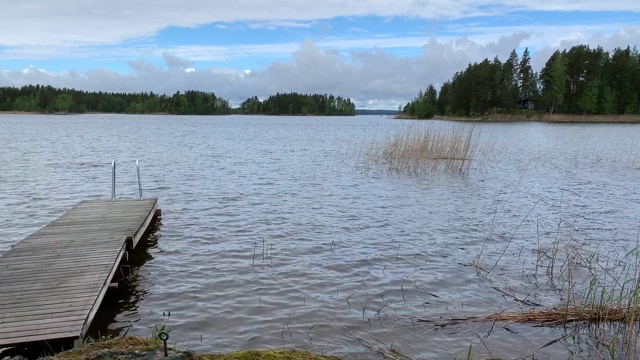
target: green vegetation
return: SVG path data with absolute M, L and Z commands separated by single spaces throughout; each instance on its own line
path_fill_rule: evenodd
M 142 359 L 146 360 L 165 359 L 162 347 L 156 342 L 132 336 L 126 336 L 98 342 L 83 344 L 74 349 L 60 353 L 50 358 L 52 360 L 110 359 L 115 360 L 123 360 Z M 223 354 L 197 354 L 191 351 L 181 351 L 171 348 L 166 359 L 197 360 L 338 360 L 338 357 L 316 355 L 306 351 L 290 350 L 249 350 Z
M 151 114 L 210 115 L 223 115 L 232 113 L 282 115 L 355 115 L 355 106 L 350 100 L 325 94 L 302 95 L 297 93 L 277 94 L 261 101 L 256 97 L 249 98 L 237 109 L 232 109 L 228 101 L 210 92 L 193 91 L 177 92 L 171 96 L 144 92 L 140 93 L 122 93 L 88 92 L 64 88 L 60 89 L 50 86 L 30 85 L 19 88 L 11 87 L 0 87 L 0 111 L 46 113 L 83 113 L 87 112 L 106 113 Z
M 492 60 L 486 59 L 479 63 L 469 64 L 465 70 L 454 74 L 453 78 L 442 85 L 439 94 L 431 84 L 403 108 L 403 115 L 413 118 L 431 118 L 436 114 L 448 116 L 468 118 L 506 114 L 513 114 L 531 119 L 538 113 L 584 115 L 640 115 L 640 55 L 636 48 L 617 48 L 610 53 L 599 47 L 592 49 L 586 45 L 579 45 L 563 51 L 556 51 L 548 60 L 539 74 L 533 72 L 528 48 L 520 58 L 514 50 L 506 61 L 502 62 L 496 57 Z
M 19 88 L 11 87 L 0 87 L 0 111 L 34 112 L 43 113 L 83 113 L 88 112 L 111 113 L 129 113 L 133 114 L 152 113 L 214 115 L 228 114 L 232 111 L 228 102 L 212 93 L 196 91 L 177 92 L 171 96 L 148 93 L 120 93 L 88 92 L 65 88 L 60 89 L 49 86 L 31 85 Z
M 345 99 L 331 95 L 287 93 L 278 94 L 271 96 L 265 100 L 261 101 L 256 97 L 249 98 L 242 103 L 238 111 L 243 114 L 289 115 L 322 115 L 329 116 L 336 115 L 351 116 L 355 115 L 355 106 L 350 99 Z
M 567 234 L 563 226 L 566 220 L 561 217 L 555 231 L 545 231 L 540 219 L 536 220 L 536 232 L 518 253 L 515 263 L 508 259 L 515 233 L 509 239 L 502 252 L 485 253 L 492 238 L 492 229 L 486 238 L 481 251 L 472 262 L 480 279 L 486 279 L 500 295 L 512 299 L 520 311 L 505 310 L 486 316 L 475 316 L 444 321 L 445 325 L 467 322 L 481 322 L 499 326 L 517 323 L 563 329 L 562 336 L 545 344 L 542 348 L 570 338 L 574 344 L 589 344 L 603 354 L 601 358 L 638 358 L 640 350 L 637 346 L 640 332 L 640 232 L 638 232 L 635 245 L 623 252 L 611 251 L 607 241 L 603 240 L 594 243 L 572 233 Z M 517 271 L 519 286 L 506 285 Z M 539 199 L 532 207 L 515 231 L 525 222 L 535 207 L 543 200 Z M 511 268 L 516 263 L 517 269 Z

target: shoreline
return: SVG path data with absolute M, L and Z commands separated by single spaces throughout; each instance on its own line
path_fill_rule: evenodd
M 470 122 L 484 122 L 488 123 L 505 122 L 533 122 L 556 123 L 610 123 L 627 124 L 640 123 L 640 115 L 590 115 L 542 114 L 529 115 L 517 114 L 504 114 L 486 115 L 478 117 L 464 117 L 442 116 L 436 116 L 430 119 L 420 119 L 402 114 L 393 117 L 393 119 L 402 120 L 438 120 L 447 121 Z
M 239 113 L 221 114 L 173 114 L 165 112 L 147 113 L 123 113 L 101 112 L 93 112 L 75 113 L 71 112 L 67 113 L 54 113 L 38 112 L 16 111 L 0 111 L 0 115 L 6 114 L 17 115 L 91 115 L 142 115 L 165 116 L 260 116 L 277 117 L 281 116 L 302 117 L 354 117 L 358 115 L 347 115 L 337 114 L 333 115 L 311 114 L 243 114 Z
M 564 114 L 502 114 L 486 115 L 474 117 L 438 116 L 428 119 L 422 119 L 404 114 L 388 115 L 393 120 L 434 120 L 477 123 L 481 122 L 488 123 L 527 122 L 558 123 L 583 123 L 600 124 L 604 123 L 615 124 L 640 124 L 640 115 L 586 115 Z M 109 114 L 118 115 L 142 115 L 165 116 L 229 116 L 233 115 L 240 116 L 267 116 L 272 117 L 285 116 L 308 117 L 319 117 L 323 116 L 338 117 L 354 117 L 359 115 L 331 115 L 297 114 L 293 115 L 287 114 L 278 115 L 268 114 L 220 114 L 202 115 L 172 114 L 164 112 L 154 113 L 117 113 L 97 112 L 75 113 L 50 113 L 19 111 L 0 111 L 0 115 L 6 114 L 11 115 L 101 115 Z
M 32 357 L 36 356 L 40 360 L 71 360 L 94 359 L 130 360 L 162 360 L 166 359 L 181 360 L 311 360 L 341 360 L 336 356 L 316 354 L 306 350 L 288 348 L 240 350 L 227 353 L 197 353 L 188 349 L 181 350 L 171 346 L 166 346 L 167 356 L 165 352 L 162 341 L 154 336 L 155 332 L 150 339 L 133 336 L 126 336 L 103 340 L 92 341 L 88 340 L 77 340 L 74 344 L 74 348 L 51 354 L 53 348 L 45 349 L 36 354 L 23 354 Z M 0 353 L 3 359 L 16 360 L 25 360 L 26 358 L 19 354 L 14 354 L 4 357 L 5 353 Z

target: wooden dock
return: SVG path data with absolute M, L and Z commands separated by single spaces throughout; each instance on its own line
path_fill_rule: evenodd
M 83 201 L 57 219 L 15 245 L 0 257 L 0 348 L 44 341 L 71 340 L 84 337 L 127 250 L 135 247 L 156 215 L 157 199 L 143 200 Z

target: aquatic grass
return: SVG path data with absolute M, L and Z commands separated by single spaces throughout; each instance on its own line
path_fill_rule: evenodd
M 640 337 L 640 230 L 637 235 L 635 247 L 621 254 L 602 253 L 599 241 L 595 247 L 585 240 L 581 242 L 574 237 L 566 238 L 560 227 L 564 222 L 560 205 L 558 225 L 554 231 L 546 232 L 548 243 L 540 237 L 540 220 L 536 221 L 536 230 L 535 249 L 531 252 L 535 258 L 527 261 L 534 267 L 526 274 L 534 280 L 525 297 L 518 296 L 509 291 L 493 286 L 494 289 L 522 304 L 520 312 L 502 311 L 486 316 L 473 316 L 447 320 L 444 325 L 469 321 L 518 323 L 536 326 L 563 327 L 567 333 L 563 336 L 548 343 L 545 347 L 569 337 L 576 338 L 588 337 L 595 348 L 605 346 L 610 358 L 621 356 L 625 358 L 634 358 L 638 355 L 637 344 Z M 482 251 L 472 262 L 479 275 L 488 279 L 497 276 L 493 271 L 503 259 L 506 249 L 493 256 L 499 256 L 497 261 L 491 260 L 489 266 L 483 266 Z M 544 294 L 545 303 L 529 301 L 529 297 L 537 293 Z M 549 303 L 549 295 L 555 293 L 559 297 L 557 302 Z M 481 251 L 485 250 L 490 234 L 485 240 Z M 527 260 L 523 261 L 523 279 L 526 273 L 524 266 Z M 510 239 L 505 247 L 512 244 Z M 501 267 L 507 270 L 508 264 Z
M 404 174 L 412 176 L 421 176 L 440 173 L 467 174 L 478 150 L 478 142 L 475 136 L 473 127 L 456 127 L 448 129 L 437 129 L 426 127 L 409 127 L 395 132 L 383 140 L 374 140 L 365 146 L 364 152 L 367 162 L 372 164 L 381 165 L 388 174 Z

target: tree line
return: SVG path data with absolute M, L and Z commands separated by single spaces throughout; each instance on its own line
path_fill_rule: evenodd
M 350 116 L 355 115 L 355 106 L 350 99 L 344 99 L 340 96 L 336 97 L 326 94 L 301 94 L 293 92 L 291 93 L 280 93 L 270 96 L 266 99 L 261 101 L 255 96 L 248 99 L 243 102 L 238 110 L 243 114 L 293 115 L 322 115 L 331 116 L 335 115 Z
M 419 118 L 430 118 L 437 114 L 450 116 L 471 117 L 499 113 L 536 112 L 589 115 L 640 114 L 640 56 L 636 47 L 618 48 L 606 53 L 601 47 L 591 48 L 587 45 L 577 45 L 568 50 L 554 52 L 539 73 L 533 72 L 528 48 L 520 58 L 514 49 L 504 63 L 497 56 L 492 60 L 486 59 L 479 63 L 469 64 L 465 70 L 455 73 L 451 79 L 442 84 L 439 93 L 432 84 L 420 91 L 417 96 L 403 107 L 402 112 L 409 116 Z
M 151 92 L 127 93 L 89 92 L 63 88 L 55 88 L 51 86 L 29 85 L 18 88 L 12 87 L 0 87 L 0 111 L 17 111 L 51 113 L 83 113 L 88 112 L 111 113 L 129 113 L 133 114 L 154 113 L 185 114 L 228 114 L 232 111 L 228 101 L 210 92 L 193 91 L 177 92 L 171 96 Z
M 89 92 L 72 89 L 38 85 L 29 85 L 18 88 L 14 87 L 0 87 L 0 111 L 34 112 L 45 113 L 83 113 L 87 112 L 108 113 L 154 114 L 162 113 L 188 115 L 222 115 L 235 113 L 280 115 L 284 114 L 335 115 L 355 115 L 355 106 L 350 100 L 325 94 L 302 95 L 297 93 L 277 94 L 261 101 L 256 97 L 248 98 L 238 109 L 233 109 L 227 100 L 217 96 L 212 92 L 193 91 L 177 92 L 171 96 L 151 92 L 129 93 Z

